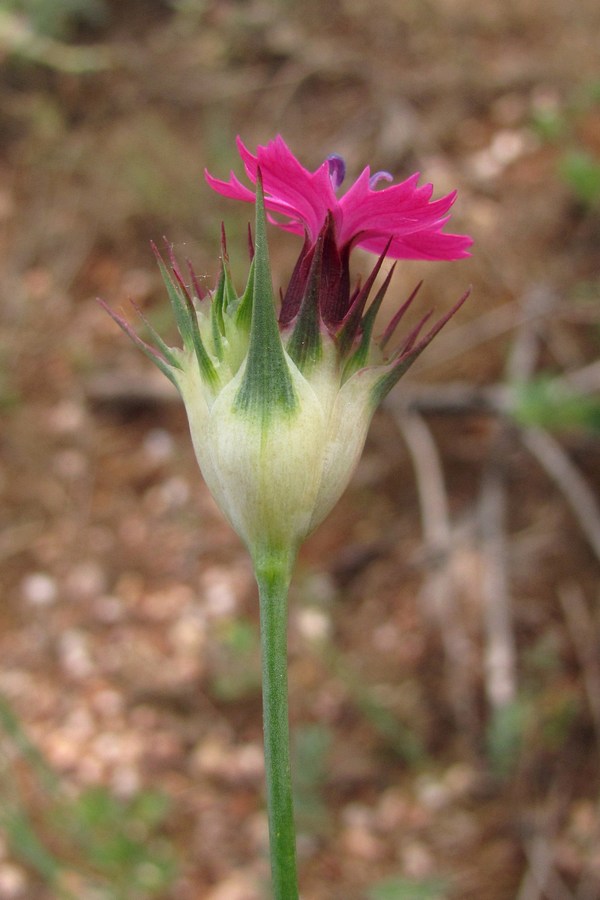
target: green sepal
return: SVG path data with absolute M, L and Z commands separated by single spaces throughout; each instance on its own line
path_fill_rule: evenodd
M 238 303 L 237 295 L 234 288 L 230 270 L 225 231 L 222 224 L 221 241 L 221 268 L 217 288 L 213 300 L 213 305 L 216 309 L 218 316 L 218 323 L 221 334 L 225 334 L 225 317 L 231 316 L 235 313 Z
M 295 410 L 298 404 L 279 331 L 275 309 L 266 232 L 266 220 L 262 182 L 259 171 L 257 180 L 255 242 L 252 312 L 247 360 L 240 387 L 236 396 L 234 408 L 258 415 L 263 426 L 275 411 L 289 413 Z
M 181 370 L 181 366 L 178 361 L 172 364 L 168 358 L 164 358 L 156 349 L 141 339 L 125 319 L 114 312 L 101 298 L 97 298 L 99 303 L 121 329 L 132 341 L 163 373 L 179 391 L 180 389 L 172 365 Z M 173 356 L 173 351 L 160 339 L 161 350 L 164 345 L 170 356 Z
M 225 286 L 225 281 L 224 268 L 222 267 L 221 271 L 215 292 L 211 299 L 210 313 L 211 333 L 215 355 L 222 362 L 224 355 L 223 342 L 222 338 L 225 331 L 225 325 L 223 313 Z
M 182 338 L 185 348 L 189 350 L 193 350 L 193 342 L 191 322 L 188 306 L 184 298 L 182 289 L 175 281 L 169 272 L 156 246 L 153 242 L 151 245 L 157 261 L 162 278 L 166 288 L 171 305 L 173 309 L 177 327 Z
M 216 387 L 219 383 L 219 377 L 214 365 L 204 346 L 201 335 L 199 326 L 197 313 L 190 298 L 189 300 L 190 308 L 189 310 L 193 348 L 203 379 L 212 387 Z
M 198 321 L 197 313 L 190 296 L 180 283 L 176 282 L 168 271 L 156 247 L 152 245 L 165 286 L 175 315 L 176 323 L 186 349 L 195 353 L 202 377 L 212 387 L 219 383 L 218 375 L 202 341 Z
M 342 373 L 342 384 L 354 373 L 368 364 L 371 345 L 371 340 L 376 318 L 388 288 L 395 269 L 395 263 L 387 275 L 385 280 L 375 297 L 363 319 L 361 325 L 361 338 L 359 346 L 349 359 L 347 360 Z
M 239 305 L 239 300 L 233 284 L 228 258 L 226 258 L 224 264 L 223 273 L 224 271 L 224 287 L 223 310 L 223 314 L 229 317 L 234 315 Z
M 237 325 L 239 316 L 238 311 L 244 298 L 238 298 L 234 287 L 230 269 L 224 228 L 222 226 L 222 243 L 221 268 L 217 287 L 213 296 L 211 306 L 211 330 L 215 354 L 220 361 L 224 360 L 225 350 L 223 339 L 227 334 L 227 323 L 233 319 Z M 248 315 L 248 328 L 251 319 Z
M 168 364 L 180 370 L 184 370 L 178 355 L 180 351 L 167 345 L 160 335 L 156 331 L 148 319 L 137 304 L 133 300 L 129 300 L 138 315 L 142 320 L 146 329 L 147 329 L 158 349 L 165 358 Z
M 288 353 L 302 372 L 309 373 L 322 358 L 321 320 L 319 305 L 319 294 L 321 286 L 322 274 L 323 244 L 324 238 L 321 232 L 316 243 L 307 281 L 307 285 L 296 320 L 293 331 L 286 348 Z
M 212 314 L 212 306 L 211 309 L 211 332 L 214 354 L 221 363 L 224 358 L 223 337 L 220 329 L 217 316 Z
M 376 381 L 371 390 L 371 399 L 373 410 L 378 407 L 390 391 L 416 360 L 420 354 L 425 348 L 425 346 L 419 345 L 406 356 L 403 356 L 394 363 L 386 367 L 385 373 Z
M 254 277 L 255 263 L 253 258 L 251 262 L 247 283 L 243 293 L 239 299 L 238 305 L 235 311 L 235 323 L 236 327 L 249 331 L 251 326 L 254 289 Z

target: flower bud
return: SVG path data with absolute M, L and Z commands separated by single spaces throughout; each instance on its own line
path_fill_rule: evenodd
M 267 244 L 265 206 L 260 169 L 257 173 L 255 242 L 247 287 L 239 297 L 232 286 L 224 237 L 221 275 L 215 291 L 206 296 L 190 266 L 190 286 L 186 282 L 170 250 L 170 270 L 156 253 L 184 347 L 170 348 L 148 324 L 155 346 L 143 342 L 124 319 L 108 310 L 115 320 L 173 382 L 184 400 L 195 452 L 206 483 L 230 523 L 247 546 L 257 567 L 270 557 L 292 561 L 302 540 L 324 519 L 344 491 L 362 451 L 370 421 L 378 404 L 461 304 L 467 294 L 423 337 L 419 336 L 430 315 L 426 315 L 389 357 L 385 349 L 416 291 L 397 312 L 378 342 L 373 340 L 373 326 L 392 276 L 393 268 L 370 303 L 370 294 L 393 239 L 389 237 L 371 274 L 360 287 L 350 290 L 349 245 L 341 250 L 335 217 L 328 213 L 315 240 L 305 240 L 277 320 Z

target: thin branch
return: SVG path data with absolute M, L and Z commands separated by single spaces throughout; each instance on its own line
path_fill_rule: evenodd
M 597 625 L 587 606 L 581 587 L 573 582 L 560 587 L 558 594 L 561 605 L 582 673 L 583 682 L 594 727 L 599 753 L 600 751 L 600 660 L 598 656 L 598 630 Z
M 569 372 L 565 372 L 561 379 L 571 390 L 575 390 L 585 394 L 595 392 L 600 390 L 600 360 Z
M 502 463 L 508 437 L 503 431 L 497 439 L 482 478 L 479 513 L 482 542 L 483 568 L 482 592 L 484 607 L 485 648 L 484 656 L 486 694 L 491 707 L 496 710 L 501 709 L 514 700 L 517 689 L 516 662 L 517 655 L 513 630 L 508 571 L 508 553 L 506 529 L 506 485 L 505 471 Z
M 482 541 L 484 625 L 485 636 L 484 661 L 486 694 L 492 710 L 501 710 L 514 701 L 517 691 L 516 663 L 517 655 L 513 630 L 508 571 L 508 548 L 506 518 L 506 475 L 504 461 L 513 439 L 508 420 L 500 418 L 483 473 L 480 498 L 479 515 Z M 513 339 L 506 365 L 506 380 L 509 385 L 526 381 L 534 370 L 538 355 L 539 331 L 543 324 L 540 320 L 556 302 L 554 295 L 542 286 L 536 286 L 523 297 L 519 312 L 520 320 Z
M 528 869 L 519 889 L 516 900 L 576 900 L 567 886 L 555 871 L 553 863 L 554 857 L 550 844 L 550 840 L 546 835 L 538 834 L 529 842 L 524 845 L 528 861 Z
M 430 430 L 422 418 L 415 411 L 397 417 L 396 422 L 405 440 L 413 462 L 419 494 L 424 538 L 428 550 L 436 556 L 448 554 L 451 543 L 451 529 L 448 499 L 441 460 L 434 440 Z
M 598 560 L 600 561 L 600 506 L 596 500 L 592 489 L 584 477 L 563 450 L 559 443 L 545 431 L 539 428 L 530 428 L 520 431 L 521 439 L 526 447 L 535 457 L 560 490 L 578 522 L 581 529 Z
M 544 804 L 537 809 L 534 820 L 530 821 L 522 844 L 528 865 L 515 900 L 575 900 L 570 890 L 556 871 L 555 862 L 556 855 L 552 848 L 559 833 L 560 823 L 564 821 L 566 812 L 570 801 L 566 787 L 558 776 L 553 778 Z
M 432 611 L 440 633 L 449 672 L 448 690 L 457 726 L 471 735 L 475 735 L 477 718 L 473 692 L 469 679 L 469 662 L 472 656 L 473 648 L 463 625 L 457 599 L 457 581 L 453 569 L 455 543 L 450 518 L 448 499 L 440 456 L 428 426 L 420 416 L 413 412 L 395 416 L 395 420 L 408 448 L 414 468 L 418 491 L 426 556 L 432 563 L 421 592 Z

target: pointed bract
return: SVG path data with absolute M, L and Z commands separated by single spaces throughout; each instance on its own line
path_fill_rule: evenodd
M 322 350 L 320 307 L 320 289 L 322 281 L 323 249 L 324 236 L 322 233 L 316 242 L 304 292 L 295 322 L 292 334 L 286 346 L 287 352 L 299 368 L 304 374 L 318 363 L 321 358 Z
M 242 410 L 251 411 L 264 423 L 278 410 L 292 411 L 297 405 L 291 374 L 285 357 L 276 317 L 266 234 L 266 224 L 261 182 L 259 173 L 257 183 L 256 208 L 256 224 L 252 312 L 248 353 L 242 380 L 235 401 L 236 407 Z

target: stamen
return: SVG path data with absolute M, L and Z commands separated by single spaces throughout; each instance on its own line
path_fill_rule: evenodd
M 332 154 L 327 157 L 327 161 L 329 166 L 329 173 L 333 188 L 336 190 L 340 187 L 344 180 L 346 172 L 346 165 L 344 160 L 339 154 Z
M 369 181 L 369 185 L 372 190 L 376 189 L 377 184 L 381 179 L 388 182 L 392 182 L 394 179 L 392 174 L 386 171 L 381 170 L 383 171 L 379 171 L 370 177 Z

